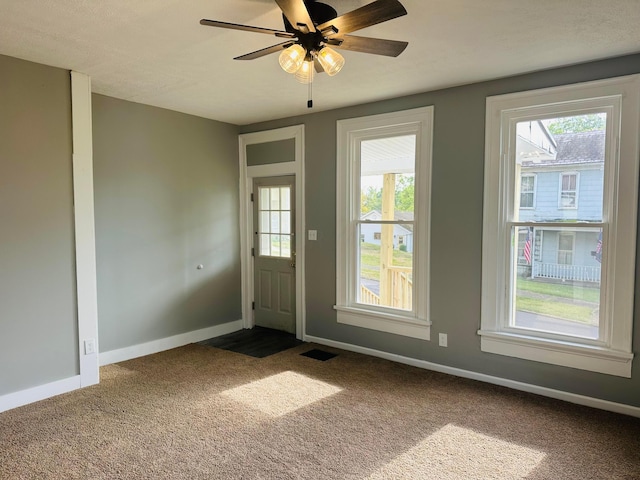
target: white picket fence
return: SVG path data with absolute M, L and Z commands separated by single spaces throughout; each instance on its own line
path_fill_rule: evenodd
M 562 264 L 540 263 L 534 263 L 533 267 L 532 278 L 544 278 L 584 282 L 599 283 L 601 276 L 601 270 L 600 266 L 569 265 Z

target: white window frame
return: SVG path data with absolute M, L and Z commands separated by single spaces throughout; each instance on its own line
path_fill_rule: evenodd
M 484 204 L 481 328 L 478 332 L 481 337 L 481 351 L 630 378 L 633 355 L 632 344 L 639 154 L 640 74 L 599 81 L 487 98 Z M 575 115 L 578 108 L 582 114 L 606 110 L 608 136 L 619 130 L 619 137 L 607 142 L 607 160 L 604 169 L 604 195 L 603 222 L 590 222 L 590 227 L 603 227 L 603 254 L 600 308 L 601 312 L 600 337 L 597 341 L 557 335 L 552 335 L 509 328 L 509 306 L 511 291 L 510 228 L 520 223 L 514 222 L 511 202 L 516 169 L 510 160 L 514 146 L 510 132 L 518 122 L 533 118 Z M 542 223 L 539 227 L 561 227 L 567 224 Z
M 426 340 L 430 340 L 429 299 L 429 233 L 433 111 L 433 106 L 372 116 L 337 121 L 337 287 L 336 300 L 337 322 Z M 357 289 L 359 284 L 357 276 L 359 243 L 355 216 L 359 210 L 360 194 L 360 173 L 357 147 L 362 140 L 416 134 L 415 191 L 413 261 L 413 309 L 408 311 L 358 303 Z
M 579 186 L 580 176 L 579 172 L 573 171 L 564 171 L 560 173 L 559 177 L 558 200 L 558 209 L 563 210 L 577 210 L 579 201 Z M 575 199 L 574 206 L 564 206 L 562 200 L 562 196 L 564 192 L 573 192 L 575 195 Z M 575 176 L 575 190 L 563 190 L 563 178 L 566 176 Z
M 521 175 L 520 196 L 520 209 L 525 210 L 534 210 L 536 207 L 536 199 L 537 179 L 537 175 L 534 173 L 524 173 Z M 522 181 L 525 177 L 528 178 L 533 178 L 533 191 L 523 192 L 522 187 Z M 523 193 L 527 194 L 532 193 L 532 207 L 522 207 L 522 195 Z

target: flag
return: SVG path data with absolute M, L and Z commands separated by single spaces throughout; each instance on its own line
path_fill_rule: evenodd
M 528 227 L 527 228 L 527 236 L 524 247 L 523 252 L 526 261 L 528 265 L 531 265 L 531 261 L 532 239 L 532 229 Z
M 594 255 L 596 260 L 601 263 L 602 259 L 602 231 L 600 231 L 598 238 L 597 244 L 596 246 L 595 255 Z

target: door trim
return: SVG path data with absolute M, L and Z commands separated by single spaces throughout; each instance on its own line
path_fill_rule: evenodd
M 72 121 L 73 130 L 72 137 L 73 152 L 72 157 L 75 245 L 77 305 L 79 370 L 80 376 L 80 388 L 99 383 L 97 280 L 93 169 L 92 130 L 91 87 L 91 78 L 83 73 L 71 71 Z M 93 349 L 88 348 L 92 341 Z
M 244 328 L 254 328 L 254 319 L 252 305 L 254 298 L 254 263 L 251 255 L 253 223 L 253 214 L 250 198 L 253 188 L 253 179 L 260 177 L 295 175 L 295 191 L 296 225 L 295 229 L 297 260 L 295 273 L 296 291 L 296 338 L 303 340 L 306 329 L 306 297 L 304 288 L 305 268 L 305 239 L 304 178 L 304 124 L 278 129 L 239 135 L 239 166 L 240 170 L 239 181 L 240 218 L 242 314 Z M 265 165 L 247 166 L 246 148 L 248 145 L 282 140 L 295 139 L 295 161 Z

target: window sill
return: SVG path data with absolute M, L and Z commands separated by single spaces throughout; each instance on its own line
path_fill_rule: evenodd
M 338 323 L 346 324 L 385 332 L 425 340 L 430 340 L 430 321 L 404 315 L 379 312 L 361 308 L 335 305 L 334 308 L 337 312 L 337 319 Z
M 603 347 L 553 340 L 544 339 L 513 333 L 479 330 L 478 333 L 481 337 L 481 350 L 485 352 L 568 367 L 623 377 L 630 378 L 633 354 L 614 350 Z

